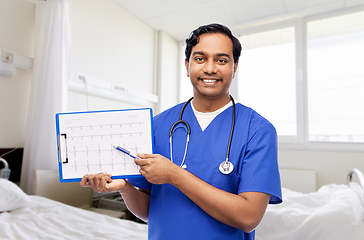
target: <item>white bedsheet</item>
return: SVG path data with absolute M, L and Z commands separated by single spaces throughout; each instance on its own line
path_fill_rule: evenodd
M 0 213 L 0 239 L 12 239 L 16 240 L 39 239 L 45 239 L 49 240 L 58 239 L 85 239 L 90 240 L 94 239 L 143 240 L 147 240 L 147 225 L 125 220 L 115 218 L 70 206 L 45 198 L 37 196 L 30 196 L 33 203 L 32 207 L 23 208 L 8 212 Z
M 353 182 L 349 188 L 347 185 L 327 185 L 321 188 L 316 192 L 308 194 L 304 194 L 283 189 L 283 203 L 278 205 L 269 205 L 261 223 L 256 230 L 256 240 L 298 240 L 302 239 L 307 240 L 364 240 L 364 212 L 363 191 L 359 185 Z

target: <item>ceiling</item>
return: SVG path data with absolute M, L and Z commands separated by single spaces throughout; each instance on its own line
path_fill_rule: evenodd
M 132 14 L 156 30 L 163 30 L 179 41 L 184 41 L 188 36 L 192 30 L 202 25 L 215 22 L 228 26 L 237 35 L 240 29 L 255 25 L 300 17 L 307 16 L 319 13 L 341 9 L 364 4 L 364 0 L 113 0 L 118 4 Z

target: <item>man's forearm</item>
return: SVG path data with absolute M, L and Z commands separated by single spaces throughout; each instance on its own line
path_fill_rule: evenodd
M 270 198 L 270 195 L 256 192 L 249 192 L 238 195 L 227 192 L 217 188 L 207 183 L 185 170 L 180 169 L 174 173 L 170 183 L 175 186 L 203 210 L 212 217 L 226 224 L 243 230 L 246 232 L 251 232 L 260 222 L 263 216 Z
M 138 190 L 131 184 L 127 182 L 127 183 L 123 190 L 119 191 L 124 200 L 125 203 L 129 210 L 135 215 L 141 219 L 146 222 L 148 221 L 149 203 L 150 196 L 149 193 L 144 191 Z

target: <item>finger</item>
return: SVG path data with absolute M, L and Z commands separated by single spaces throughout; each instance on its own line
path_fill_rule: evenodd
M 87 176 L 87 180 L 90 186 L 93 187 L 94 187 L 94 175 L 92 174 L 88 174 Z
M 96 176 L 95 174 L 91 182 L 91 183 L 94 188 L 99 189 L 100 181 L 100 175 L 99 177 L 96 173 Z
M 87 182 L 83 184 L 80 183 L 80 186 L 83 187 L 90 187 L 91 186 L 89 182 Z
M 102 190 L 107 192 L 108 190 L 109 192 L 108 188 L 108 184 L 113 182 L 113 180 L 112 180 L 110 175 L 108 174 L 101 177 L 100 185 L 100 189 L 102 189 Z
M 143 159 L 150 158 L 156 157 L 154 156 L 157 154 L 143 154 L 139 153 L 136 155 Z
M 106 187 L 105 187 L 108 181 L 111 181 L 110 175 L 107 173 L 103 172 L 95 175 L 94 180 L 94 186 L 97 191 L 100 192 L 106 191 Z
M 85 186 L 90 186 L 89 182 L 88 181 L 88 174 L 84 175 L 80 182 L 80 186 L 84 187 Z
M 140 168 L 139 171 L 140 174 L 145 177 L 145 176 L 147 172 L 142 168 Z
M 148 164 L 148 160 L 144 159 L 139 159 L 135 158 L 134 161 L 135 164 L 139 166 L 144 166 Z
M 97 183 L 98 185 L 97 189 L 98 189 L 99 192 L 103 192 L 107 191 L 106 186 L 107 183 L 104 177 L 105 176 L 103 176 L 99 178 Z

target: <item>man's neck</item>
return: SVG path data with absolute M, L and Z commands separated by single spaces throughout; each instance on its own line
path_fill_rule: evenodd
M 221 108 L 227 104 L 231 101 L 229 94 L 228 94 L 224 96 L 224 97 L 216 99 L 208 99 L 201 97 L 197 97 L 196 95 L 192 101 L 193 101 L 194 108 L 198 111 L 203 113 L 208 112 L 213 112 Z

